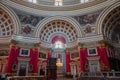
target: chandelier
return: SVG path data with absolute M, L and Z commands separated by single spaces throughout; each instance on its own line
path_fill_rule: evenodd
M 64 65 L 62 64 L 64 63 L 60 62 L 60 58 L 58 58 L 57 61 L 56 66 L 58 67 L 62 67 Z

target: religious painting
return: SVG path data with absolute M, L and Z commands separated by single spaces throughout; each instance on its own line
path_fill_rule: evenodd
M 45 17 L 40 16 L 36 16 L 27 14 L 19 14 L 18 16 L 22 24 L 29 24 L 35 27 L 39 21 L 43 19 Z
M 29 49 L 21 49 L 20 54 L 20 56 L 29 56 L 29 52 L 30 54 Z
M 95 27 L 92 26 L 94 25 L 88 24 L 86 26 L 85 24 L 84 31 L 85 35 L 90 35 L 95 33 Z
M 87 24 L 85 27 L 85 33 L 91 33 L 92 31 L 92 29 L 90 24 Z
M 97 49 L 95 48 L 89 48 L 88 51 L 88 55 L 97 55 Z
M 87 24 L 95 24 L 96 21 L 98 17 L 101 12 L 102 11 L 98 11 L 93 13 L 92 13 L 81 16 L 77 16 L 73 17 L 80 23 L 81 26 L 82 24 L 82 27 Z
M 23 25 L 22 28 L 22 32 L 26 34 L 30 34 L 32 32 L 32 28 L 31 25 L 27 24 L 25 25 Z

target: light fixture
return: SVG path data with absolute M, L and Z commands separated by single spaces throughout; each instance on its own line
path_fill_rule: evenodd
M 64 65 L 62 64 L 64 63 L 60 62 L 60 58 L 58 58 L 57 61 L 56 66 L 58 67 L 62 67 Z

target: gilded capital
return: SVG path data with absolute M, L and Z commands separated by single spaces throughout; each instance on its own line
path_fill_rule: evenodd
M 12 45 L 16 45 L 18 42 L 15 40 L 11 40 L 10 44 Z
M 78 44 L 78 48 L 82 48 L 84 44 L 79 42 Z
M 69 50 L 70 49 L 66 48 L 66 52 L 69 52 Z
M 106 46 L 108 44 L 106 40 L 100 40 L 99 43 L 101 46 Z
M 36 43 L 35 42 L 34 47 L 40 47 L 40 44 L 42 43 Z

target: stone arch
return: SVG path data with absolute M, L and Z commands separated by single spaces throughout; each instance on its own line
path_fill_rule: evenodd
M 0 4 L 0 8 L 9 16 L 11 21 L 13 25 L 13 30 L 14 28 L 13 33 L 14 34 L 19 34 L 20 30 L 20 22 L 16 14 L 15 13 L 15 12 L 5 5 L 1 3 Z M 11 28 L 10 27 L 10 29 L 11 29 Z M 9 34 L 9 36 L 10 36 L 10 35 Z
M 75 28 L 77 32 L 78 37 L 83 37 L 82 32 L 82 30 L 79 23 L 74 19 L 69 17 L 59 16 L 52 16 L 54 17 L 49 17 L 44 19 L 38 23 L 37 27 L 34 33 L 35 35 L 35 37 L 39 37 L 40 32 L 42 28 L 43 28 L 45 24 L 49 23 L 50 21 L 57 20 L 63 20 L 68 22 L 72 24 Z
M 119 1 L 114 4 L 110 6 L 103 10 L 101 14 L 99 16 L 96 23 L 97 25 L 97 26 L 96 30 L 97 34 L 103 34 L 102 30 L 103 28 L 103 23 L 105 19 L 110 12 L 116 8 L 120 6 L 120 1 Z

